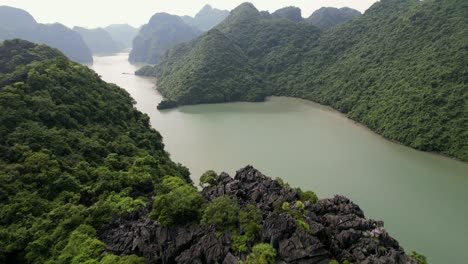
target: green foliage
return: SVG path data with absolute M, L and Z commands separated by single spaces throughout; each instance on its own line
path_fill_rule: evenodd
M 255 205 L 249 204 L 246 209 L 244 212 L 244 210 L 240 211 L 239 218 L 239 220 L 241 227 L 245 233 L 245 234 L 249 239 L 249 241 L 253 241 L 257 236 L 261 229 L 262 225 L 263 218 L 261 210 L 256 207 Z
M 304 230 L 304 231 L 309 232 L 311 231 L 310 226 L 307 222 L 301 219 L 297 219 L 297 225 Z
M 76 264 L 82 263 L 119 264 L 143 264 L 147 262 L 144 259 L 133 255 L 129 256 L 121 257 L 110 254 L 107 254 L 101 257 L 105 247 L 104 243 L 96 239 L 96 231 L 91 226 L 81 225 L 71 233 L 70 237 L 67 244 L 60 254 L 56 263 L 59 264 L 65 263 Z
M 317 195 L 312 191 L 309 191 L 303 192 L 301 190 L 300 195 L 300 200 L 305 203 L 308 202 L 311 204 L 313 204 L 317 203 L 318 199 Z
M 358 17 L 362 14 L 358 11 L 350 8 L 345 7 L 340 9 L 331 7 L 322 7 L 314 12 L 307 20 L 307 22 L 324 29 L 327 29 L 346 22 L 356 17 Z
M 258 235 L 262 227 L 263 216 L 261 210 L 256 207 L 255 205 L 249 204 L 245 210 L 241 210 L 239 214 L 239 221 L 241 230 L 243 234 L 242 235 L 235 231 L 232 238 L 233 242 L 232 249 L 237 252 L 243 253 L 248 252 L 250 246 L 258 237 Z
M 284 181 L 282 178 L 278 177 L 274 180 L 277 181 L 280 185 L 282 187 L 290 187 L 289 183 L 285 182 Z
M 110 254 L 106 254 L 101 260 L 99 263 L 100 264 L 145 264 L 147 263 L 145 259 L 144 258 L 133 255 L 129 256 L 120 257 Z
M 243 100 L 248 101 L 261 101 L 265 96 L 264 89 L 261 78 L 255 75 L 254 70 L 248 62 L 248 59 L 239 47 L 232 43 L 230 39 L 215 28 L 206 33 L 205 37 L 196 39 L 193 43 L 183 44 L 177 50 L 169 54 L 178 54 L 180 50 L 184 52 L 189 51 L 190 53 L 185 56 L 186 61 L 173 60 L 173 58 L 165 62 L 164 72 L 172 72 L 168 75 L 162 74 L 158 80 L 158 89 L 167 99 L 180 105 L 202 103 L 211 103 L 235 101 Z M 190 90 L 185 89 L 190 86 Z
M 331 264 L 341 264 L 336 260 L 332 260 L 328 263 Z
M 165 178 L 162 185 L 166 185 L 168 192 L 163 194 L 157 195 L 154 199 L 153 209 L 150 215 L 152 219 L 158 220 L 162 225 L 169 226 L 188 223 L 189 222 L 195 222 L 199 221 L 202 210 L 203 212 L 204 201 L 201 195 L 196 188 L 187 184 L 182 181 L 178 181 L 174 176 L 169 178 Z
M 69 263 L 74 264 L 83 263 L 90 260 L 97 259 L 103 251 L 105 247 L 104 243 L 96 239 L 96 233 L 94 229 L 90 226 L 80 225 L 76 230 L 71 233 L 68 243 L 61 253 L 57 260 L 61 263 Z
M 281 207 L 282 210 L 284 211 L 288 211 L 290 209 L 290 205 L 289 202 L 284 202 Z
M 248 244 L 252 240 L 246 235 L 239 235 L 238 233 L 234 233 L 232 237 L 232 249 L 236 252 L 243 253 L 248 252 L 249 249 Z
M 295 207 L 300 210 L 304 210 L 305 208 L 305 206 L 303 202 L 299 201 L 297 201 Z
M 146 199 L 154 190 L 153 186 L 161 182 L 166 174 L 178 177 L 184 182 L 190 182 L 188 170 L 180 165 L 173 163 L 164 149 L 161 135 L 150 127 L 149 118 L 135 109 L 128 93 L 114 85 L 103 82 L 98 75 L 86 67 L 69 61 L 55 49 L 19 40 L 13 40 L 0 43 L 0 252 L 0 262 L 4 263 L 6 258 L 21 263 L 56 263 L 60 259 L 67 263 L 76 262 L 99 261 L 102 245 L 90 230 L 100 228 L 113 217 L 133 212 L 146 204 Z M 90 247 L 77 248 L 80 243 Z
M 428 264 L 427 259 L 426 257 L 414 251 L 413 251 L 411 255 L 413 258 L 417 260 L 419 264 Z
M 159 194 L 165 194 L 170 193 L 170 192 L 175 190 L 179 187 L 186 186 L 187 184 L 184 180 L 179 177 L 167 176 L 166 175 L 163 179 L 162 183 L 156 186 L 157 192 Z
M 235 228 L 239 221 L 239 216 L 240 210 L 237 202 L 230 198 L 226 196 L 222 196 L 217 198 L 210 203 L 205 210 L 203 214 L 202 220 L 202 224 L 209 224 L 216 225 L 219 229 L 226 230 L 231 230 Z
M 252 252 L 247 258 L 247 264 L 274 264 L 275 262 L 276 257 L 277 253 L 275 249 L 269 244 L 258 244 L 253 247 Z
M 467 3 L 463 0 L 440 1 L 436 0 L 385 0 L 375 4 L 363 15 L 333 29 L 322 31 L 309 24 L 275 19 L 262 15 L 252 4 L 246 3 L 233 10 L 229 16 L 214 29 L 192 42 L 178 46 L 168 52 L 164 60 L 152 70 L 158 77 L 158 88 L 164 97 L 180 105 L 234 101 L 258 101 L 269 95 L 299 97 L 331 106 L 387 138 L 424 151 L 440 152 L 468 161 L 468 112 L 467 101 L 468 51 L 465 47 L 468 40 L 468 17 L 466 13 Z
M 212 170 L 207 170 L 200 178 L 200 187 L 204 188 L 205 187 L 209 187 L 215 184 L 216 184 L 217 174 Z

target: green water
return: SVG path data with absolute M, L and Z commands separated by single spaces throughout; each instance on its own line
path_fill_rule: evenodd
M 399 241 L 408 253 L 414 250 L 426 255 L 432 264 L 458 263 L 468 263 L 468 200 L 467 196 L 468 182 L 468 164 L 437 155 L 417 151 L 388 141 L 331 109 L 303 100 L 288 98 L 273 98 L 263 103 L 240 103 L 188 106 L 161 112 L 155 109 L 161 97 L 154 88 L 155 80 L 121 73 L 133 73 L 136 67 L 126 61 L 128 54 L 120 54 L 115 56 L 96 57 L 93 67 L 106 81 L 117 84 L 129 92 L 137 103 L 136 107 L 150 116 L 152 125 L 164 136 L 164 142 L 173 159 L 185 165 L 191 170 L 193 181 L 197 181 L 200 174 L 209 169 L 229 172 L 232 176 L 236 170 L 250 163 L 269 177 L 281 177 L 292 185 L 308 190 L 314 190 L 320 197 L 329 197 L 335 194 L 343 194 L 359 204 L 369 218 L 383 219 L 387 230 Z

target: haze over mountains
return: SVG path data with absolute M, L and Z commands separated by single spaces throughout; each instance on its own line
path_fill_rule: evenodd
M 139 30 L 139 28 L 136 28 L 131 26 L 127 24 L 113 24 L 104 28 L 104 30 L 106 30 L 121 49 L 131 49 L 133 44 L 133 41 Z
M 183 21 L 189 25 L 193 26 L 197 28 L 202 31 L 207 31 L 217 25 L 229 15 L 229 11 L 225 10 L 221 10 L 214 8 L 209 5 L 205 5 L 193 18 L 189 16 L 182 16 Z
M 117 44 L 111 36 L 106 30 L 101 28 L 93 29 L 88 29 L 74 26 L 73 30 L 79 33 L 87 45 L 91 50 L 93 54 L 112 54 L 120 51 L 123 48 Z
M 23 10 L 6 6 L 0 6 L 0 41 L 6 39 L 19 38 L 38 43 L 43 43 L 59 49 L 67 56 L 74 61 L 85 63 L 89 63 L 93 61 L 91 51 L 84 42 L 79 34 L 59 23 L 53 24 L 41 24 L 36 22 L 36 21 L 30 14 Z
M 365 14 L 331 30 L 320 31 L 317 27 L 302 22 L 294 23 L 298 11 L 290 8 L 288 12 L 284 12 L 289 19 L 276 19 L 258 10 L 250 3 L 243 4 L 237 8 L 221 23 L 211 31 L 190 43 L 182 44 L 171 50 L 160 64 L 153 68 L 144 68 L 137 73 L 158 76 L 158 90 L 170 101 L 164 105 L 211 103 L 237 101 L 256 101 L 269 95 L 278 95 L 298 97 L 322 103 L 334 107 L 386 137 L 421 150 L 441 152 L 468 161 L 468 133 L 466 98 L 468 91 L 465 82 L 468 56 L 465 44 L 468 38 L 466 31 L 468 23 L 466 13 L 468 2 L 460 0 L 439 1 L 397 0 L 382 0 L 371 7 Z M 244 82 L 257 79 L 255 86 L 249 86 L 241 92 L 237 91 Z M 247 58 L 243 64 L 235 63 L 234 57 Z M 235 52 L 235 56 L 224 56 L 228 52 Z
M 202 32 L 210 29 L 215 26 L 228 16 L 229 11 L 214 9 L 210 5 L 206 5 L 200 10 L 194 18 L 187 16 L 180 17 L 175 15 L 171 15 L 166 13 L 157 13 L 150 19 L 149 23 L 143 26 L 135 39 L 133 48 L 129 58 L 130 62 L 142 62 L 152 64 L 158 63 L 168 50 L 177 44 L 190 41 L 202 34 Z
M 133 40 L 139 30 L 127 24 L 116 24 L 114 25 L 110 25 L 104 28 L 100 28 L 90 29 L 79 27 L 74 27 L 73 30 L 79 33 L 82 37 L 85 42 L 94 54 L 100 55 L 111 54 L 131 49 Z

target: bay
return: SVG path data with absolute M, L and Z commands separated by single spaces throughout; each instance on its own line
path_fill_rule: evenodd
M 150 116 L 152 126 L 163 135 L 166 148 L 174 160 L 183 164 L 191 170 L 193 182 L 197 182 L 200 175 L 210 168 L 218 172 L 225 171 L 232 175 L 240 168 L 250 164 L 272 178 L 280 177 L 293 186 L 315 191 L 320 197 L 330 197 L 336 194 L 345 195 L 361 206 L 367 217 L 384 220 L 387 231 L 401 243 L 408 253 L 414 250 L 427 256 L 430 263 L 465 263 L 468 258 L 468 199 L 466 194 L 468 187 L 468 164 L 439 155 L 418 151 L 386 140 L 334 110 L 305 100 L 273 97 L 262 103 L 236 103 L 187 106 L 159 112 L 156 107 L 162 98 L 155 89 L 155 79 L 132 75 L 139 66 L 128 64 L 128 54 L 123 53 L 112 56 L 94 58 L 94 64 L 90 66 L 107 81 L 117 84 L 128 92 L 135 99 L 137 108 Z

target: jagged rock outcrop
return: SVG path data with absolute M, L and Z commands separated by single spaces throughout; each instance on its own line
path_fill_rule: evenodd
M 206 188 L 201 193 L 208 202 L 222 196 L 227 196 L 236 201 L 242 209 L 252 203 L 261 210 L 263 217 L 262 226 L 257 243 L 269 243 L 278 251 L 276 263 L 305 263 L 328 264 L 333 258 L 342 262 L 347 260 L 353 263 L 384 263 L 417 264 L 416 260 L 406 255 L 396 240 L 389 236 L 383 226 L 383 222 L 365 219 L 364 214 L 358 206 L 345 197 L 339 196 L 329 199 L 323 199 L 314 204 L 305 202 L 305 220 L 310 227 L 309 231 L 304 229 L 293 215 L 279 210 L 284 203 L 295 204 L 301 196 L 301 191 L 282 184 L 265 176 L 253 167 L 249 166 L 238 171 L 233 179 L 226 173 L 219 174 L 215 184 Z M 238 263 L 246 257 L 232 250 L 232 234 L 228 232 L 221 233 L 213 226 L 205 226 L 195 223 L 169 228 L 164 227 L 148 217 L 150 207 L 144 208 L 133 215 L 116 219 L 102 230 L 101 238 L 107 245 L 107 250 L 113 253 L 122 255 L 135 254 L 145 257 L 149 263 L 219 263 L 230 264 Z

